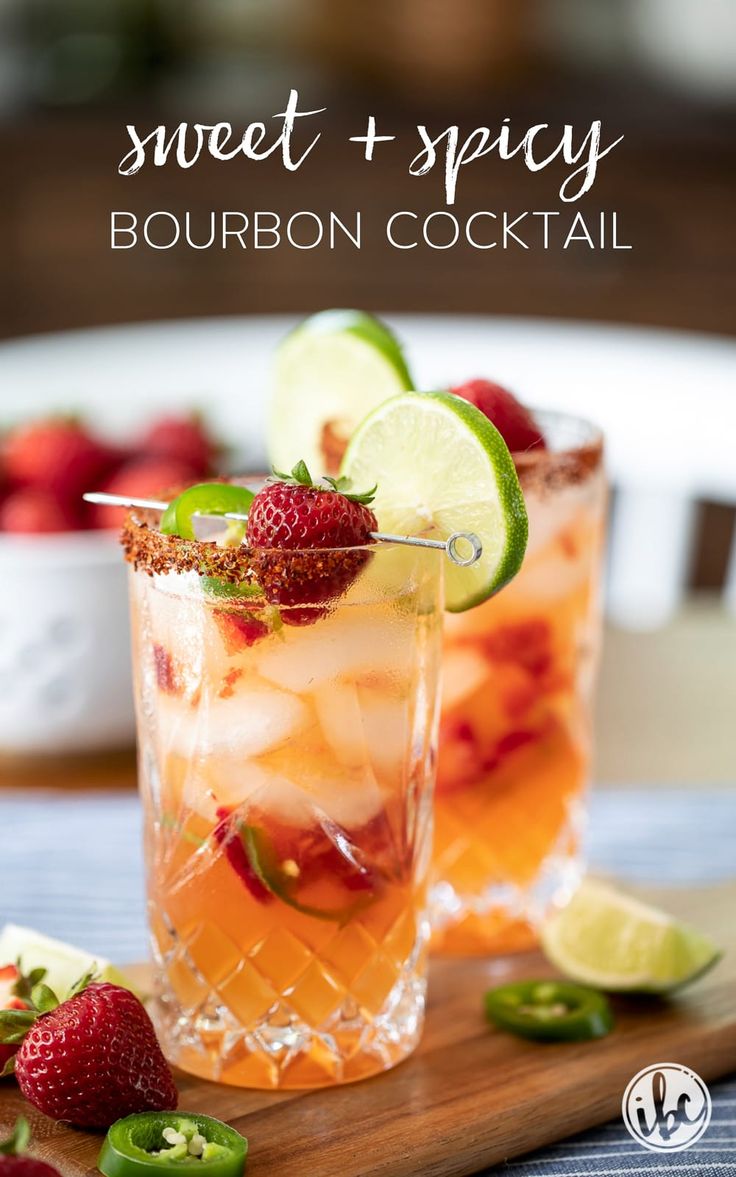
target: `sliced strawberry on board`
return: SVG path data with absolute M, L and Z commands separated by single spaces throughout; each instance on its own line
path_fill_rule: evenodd
M 21 994 L 29 994 L 34 981 L 42 979 L 45 970 L 38 970 L 28 977 L 21 973 L 17 965 L 13 963 L 0 967 L 0 1010 L 28 1010 L 29 1004 Z M 0 1073 L 8 1061 L 16 1052 L 18 1047 L 15 1043 L 0 1044 Z
M 512 453 L 517 453 L 535 449 L 546 449 L 546 442 L 532 413 L 509 391 L 500 385 L 485 379 L 473 379 L 450 389 L 454 394 L 463 398 L 479 408 L 498 430 Z

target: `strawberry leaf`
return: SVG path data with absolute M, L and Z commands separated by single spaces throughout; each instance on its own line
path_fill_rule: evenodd
M 47 970 L 41 967 L 32 970 L 26 974 L 23 971 L 20 958 L 16 961 L 19 974 L 18 979 L 13 987 L 12 992 L 15 997 L 25 1001 L 30 1001 L 33 988 L 45 978 Z
M 59 1001 L 53 991 L 44 982 L 39 982 L 33 987 L 31 998 L 34 1008 L 38 1013 L 43 1014 L 50 1012 L 58 1007 Z
M 305 462 L 301 459 L 292 469 L 291 477 L 297 484 L 305 486 L 312 486 L 313 482 L 310 474 Z
M 2 1009 L 0 1012 L 0 1041 L 5 1030 L 14 1033 L 21 1027 L 28 1027 L 33 1024 L 37 1016 L 35 1010 Z
M 327 483 L 336 491 L 341 494 L 350 501 L 367 506 L 373 502 L 377 489 L 377 483 L 369 490 L 361 493 L 351 492 L 349 489 L 353 482 L 348 477 L 342 476 L 336 479 L 326 475 L 322 480 Z
M 290 474 L 279 471 L 274 468 L 272 473 L 275 480 L 284 482 L 291 485 L 299 485 L 307 487 L 312 487 L 315 485 L 305 462 L 301 459 L 293 468 Z
M 90 970 L 80 977 L 71 987 L 66 997 L 67 1000 L 83 991 L 98 975 L 97 962 L 93 962 Z

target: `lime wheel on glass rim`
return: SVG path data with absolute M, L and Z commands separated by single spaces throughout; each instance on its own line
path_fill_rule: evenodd
M 513 461 L 500 434 L 479 409 L 452 394 L 406 392 L 381 403 L 358 427 L 343 458 L 341 474 L 358 486 L 368 477 L 378 485 L 373 505 L 382 532 L 444 540 L 458 532 L 476 533 L 483 548 L 479 559 L 471 567 L 458 567 L 448 563 L 445 579 L 447 610 L 460 612 L 478 605 L 503 587 L 519 571 L 526 547 L 528 528 L 526 509 Z

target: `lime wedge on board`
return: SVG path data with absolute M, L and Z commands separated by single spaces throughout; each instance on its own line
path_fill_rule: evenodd
M 267 431 L 268 458 L 275 469 L 290 470 L 302 458 L 315 476 L 336 473 L 346 446 L 358 423 L 380 402 L 414 386 L 400 346 L 390 329 L 375 317 L 356 310 L 329 310 L 308 318 L 286 337 L 276 353 L 274 385 L 269 408 Z
M 586 879 L 576 891 L 568 905 L 545 922 L 541 932 L 542 947 L 549 960 L 567 976 L 575 980 L 607 991 L 667 993 L 699 977 L 720 958 L 721 953 L 711 940 L 697 930 L 659 909 L 652 907 L 601 882 Z
M 525 554 L 528 527 L 526 510 L 514 463 L 500 434 L 482 412 L 464 400 L 447 393 L 404 393 L 383 402 L 359 425 L 346 451 L 340 471 L 358 486 L 378 484 L 373 506 L 382 532 L 422 536 L 444 540 L 457 531 L 475 532 L 484 547 L 479 561 L 463 569 L 448 562 L 445 571 L 446 607 L 453 612 L 461 612 L 484 601 L 516 575 Z
M 0 965 L 20 963 L 22 971 L 26 973 L 41 967 L 47 970 L 44 981 L 61 1000 L 77 980 L 96 965 L 97 980 L 110 982 L 135 991 L 130 981 L 106 959 L 52 938 L 32 929 L 9 923 L 0 932 Z

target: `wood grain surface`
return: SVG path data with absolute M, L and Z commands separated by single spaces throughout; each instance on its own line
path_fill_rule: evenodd
M 273 1093 L 230 1088 L 179 1075 L 182 1108 L 226 1119 L 250 1139 L 249 1172 L 258 1177 L 462 1177 L 616 1117 L 626 1083 L 641 1067 L 663 1061 L 682 1062 L 710 1081 L 736 1069 L 736 884 L 694 892 L 668 892 L 648 895 L 713 933 L 726 951 L 723 959 L 709 975 L 669 1002 L 656 999 L 616 999 L 617 1027 L 608 1038 L 593 1043 L 536 1045 L 488 1028 L 482 1017 L 481 996 L 485 988 L 509 980 L 555 974 L 538 953 L 505 960 L 438 960 L 433 963 L 426 1034 L 415 1056 L 392 1072 L 354 1085 L 308 1093 Z M 11 1080 L 0 1090 L 0 1128 L 7 1129 L 21 1110 L 30 1117 L 34 1134 L 33 1153 L 57 1165 L 65 1177 L 78 1177 L 93 1172 L 102 1138 L 52 1123 L 25 1104 Z

